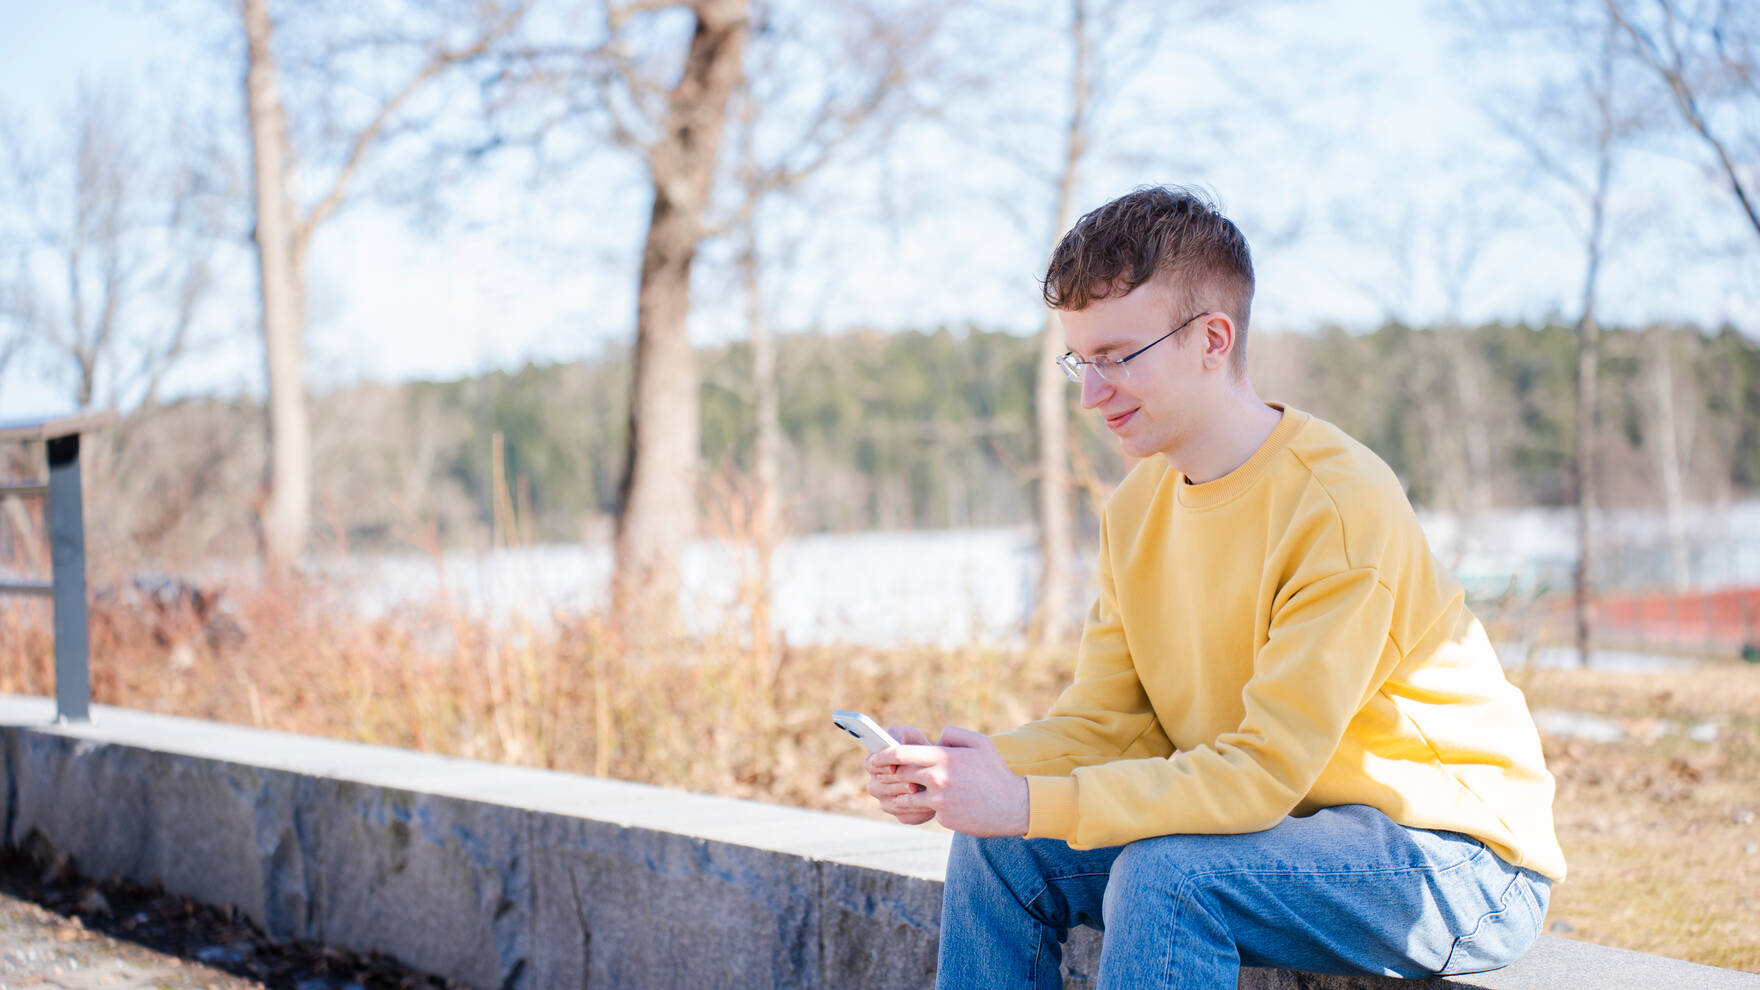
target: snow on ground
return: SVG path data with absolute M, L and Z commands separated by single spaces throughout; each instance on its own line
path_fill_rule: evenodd
M 782 633 L 793 643 L 864 643 L 879 646 L 1018 642 L 1031 605 L 1037 565 L 1034 533 L 1029 527 L 924 531 L 884 531 L 804 536 L 783 543 L 775 559 L 773 614 Z M 466 612 L 503 621 L 517 615 L 540 624 L 556 611 L 581 612 L 605 601 L 612 564 L 610 547 L 603 545 L 545 545 L 490 552 L 453 551 L 442 556 L 388 555 L 319 563 L 320 568 L 355 582 L 359 607 L 374 614 L 445 591 Z M 1467 522 L 1431 514 L 1420 518 L 1438 556 L 1474 591 L 1513 590 L 1522 595 L 1569 586 L 1575 546 L 1574 515 L 1571 511 L 1531 509 L 1492 514 Z M 1696 587 L 1760 583 L 1760 501 L 1691 512 L 1689 530 Z M 701 631 L 733 621 L 742 563 L 735 547 L 699 540 L 688 547 L 682 564 L 685 586 L 682 602 L 688 622 Z M 1639 571 L 1623 584 L 1653 586 L 1668 584 L 1666 525 L 1660 514 L 1617 512 L 1603 520 L 1612 550 L 1607 557 Z M 1503 644 L 1508 662 L 1552 666 L 1574 665 L 1575 653 L 1563 647 L 1530 651 L 1522 644 Z M 1676 661 L 1647 655 L 1610 652 L 1597 655 L 1597 667 L 1661 670 Z M 1087 566 L 1091 550 L 1077 556 Z M 1660 577 L 1645 577 L 1660 566 Z
M 1018 529 L 967 529 L 959 530 L 879 532 L 801 537 L 781 545 L 773 565 L 773 620 L 791 643 L 859 642 L 880 646 L 925 643 L 949 646 L 972 642 L 1004 643 L 1016 640 L 1031 603 L 1037 564 L 1033 531 Z M 426 555 L 391 555 L 320 565 L 337 568 L 356 584 L 358 604 L 371 615 L 445 590 L 468 612 L 501 620 L 518 615 L 540 622 L 555 611 L 582 611 L 606 601 L 613 560 L 608 546 L 551 545 L 482 553 L 456 550 L 437 559 Z M 690 543 L 681 564 L 685 588 L 681 599 L 687 622 L 701 631 L 734 621 L 742 563 L 732 547 L 711 540 Z
M 1524 595 L 1543 587 L 1562 589 L 1572 585 L 1577 553 L 1576 512 L 1565 508 L 1532 508 L 1501 511 L 1467 519 L 1422 512 L 1419 518 L 1438 558 L 1451 567 L 1470 590 L 1509 587 Z M 1712 588 L 1760 584 L 1760 500 L 1720 506 L 1688 506 L 1683 523 L 1692 588 Z M 1601 514 L 1601 554 L 1598 582 L 1608 588 L 1659 588 L 1674 584 L 1666 515 L 1653 510 L 1619 510 Z

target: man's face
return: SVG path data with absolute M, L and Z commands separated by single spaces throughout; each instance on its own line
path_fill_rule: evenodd
M 1194 419 L 1201 407 L 1204 320 L 1199 320 L 1133 358 L 1125 365 L 1128 375 L 1110 372 L 1114 380 L 1104 380 L 1090 368 L 1083 370 L 1082 408 L 1095 410 L 1120 441 L 1124 453 L 1136 459 L 1161 451 L 1180 466 L 1174 451 L 1191 440 L 1199 425 Z M 1172 312 L 1171 291 L 1156 280 L 1144 284 L 1127 294 L 1099 300 L 1080 311 L 1059 310 L 1068 349 L 1078 357 L 1087 361 L 1103 354 L 1120 359 L 1153 342 L 1177 325 L 1176 321 L 1199 315 Z

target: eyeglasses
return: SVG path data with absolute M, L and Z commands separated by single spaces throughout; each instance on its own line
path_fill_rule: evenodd
M 1073 352 L 1066 352 L 1056 362 L 1072 383 L 1081 384 L 1084 365 L 1092 368 L 1104 382 L 1118 382 L 1126 379 L 1130 376 L 1127 363 L 1197 320 L 1213 314 L 1205 312 L 1191 318 L 1150 343 L 1123 357 L 1115 359 L 1105 355 L 1089 360 L 1078 359 Z

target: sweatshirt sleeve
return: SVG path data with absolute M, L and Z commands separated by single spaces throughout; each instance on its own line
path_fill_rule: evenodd
M 1243 693 L 1244 714 L 1239 726 L 1209 744 L 1163 757 L 1120 758 L 1051 776 L 1045 770 L 1027 769 L 1030 805 L 1028 837 L 1055 837 L 1079 849 L 1111 846 L 1151 836 L 1178 833 L 1241 833 L 1268 829 L 1292 811 L 1312 787 L 1342 739 L 1349 722 L 1397 665 L 1400 653 L 1390 636 L 1393 598 L 1374 568 L 1358 567 L 1302 581 L 1275 612 Z M 1075 684 L 1059 702 L 1113 708 L 1125 714 L 1108 723 L 1091 713 L 1078 717 L 1077 725 L 1106 725 L 1104 737 L 1115 741 L 1128 737 L 1133 727 L 1154 725 L 1140 685 L 1131 677 L 1128 685 L 1112 659 Z
M 1014 773 L 1064 777 L 1079 767 L 1137 756 L 1166 756 L 1173 748 L 1163 733 L 1135 669 L 1119 615 L 1107 536 L 1102 525 L 1097 569 L 1099 593 L 1086 619 L 1073 680 L 1043 718 L 991 738 Z

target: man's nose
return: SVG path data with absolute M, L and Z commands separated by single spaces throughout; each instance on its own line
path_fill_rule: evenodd
M 1081 388 L 1082 408 L 1093 409 L 1102 402 L 1113 390 L 1111 384 L 1106 382 L 1092 366 L 1084 364 Z

